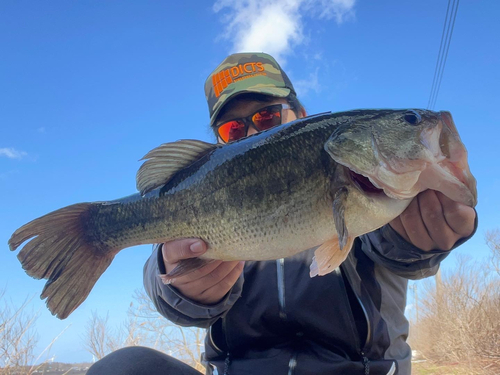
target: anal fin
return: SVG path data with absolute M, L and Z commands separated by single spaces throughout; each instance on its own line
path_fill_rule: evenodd
M 354 243 L 354 237 L 347 236 L 345 245 L 341 248 L 338 238 L 334 238 L 323 243 L 320 247 L 315 250 L 315 254 L 310 267 L 310 277 L 325 275 L 335 270 L 346 258 Z
M 170 284 L 176 279 L 191 273 L 197 270 L 214 261 L 213 259 L 190 258 L 188 259 L 184 259 L 179 261 L 178 265 L 171 271 L 167 274 L 159 275 L 160 278 L 164 284 Z

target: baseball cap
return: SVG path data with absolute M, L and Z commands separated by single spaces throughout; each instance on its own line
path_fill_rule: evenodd
M 240 94 L 247 93 L 258 93 L 278 97 L 287 97 L 291 92 L 295 93 L 293 86 L 288 77 L 273 57 L 264 53 L 237 53 L 231 55 L 224 59 L 220 65 L 210 74 L 205 83 L 205 93 L 208 104 L 210 117 L 210 124 L 213 125 L 218 114 L 224 105 L 231 99 Z

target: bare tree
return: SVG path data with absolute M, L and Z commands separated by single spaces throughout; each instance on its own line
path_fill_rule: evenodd
M 134 297 L 136 303 L 131 305 L 129 311 L 129 315 L 137 321 L 142 333 L 141 337 L 147 345 L 156 349 L 164 352 L 182 361 L 200 371 L 206 370 L 201 361 L 205 334 L 205 330 L 197 327 L 181 327 L 167 320 L 158 313 L 154 305 L 148 296 L 141 290 L 136 290 Z
M 97 314 L 97 312 L 93 312 L 86 325 L 86 333 L 83 341 L 85 349 L 97 359 L 101 359 L 108 354 L 116 350 L 126 346 L 131 346 L 139 344 L 134 338 L 134 334 L 136 329 L 133 324 L 123 326 L 124 329 L 110 327 L 109 320 L 109 315 L 102 317 Z
M 27 298 L 19 307 L 5 298 L 6 290 L 1 288 L 0 295 L 0 375 L 21 374 L 31 375 L 47 363 L 51 348 L 53 344 L 64 331 L 54 338 L 42 352 L 35 356 L 35 349 L 38 343 L 38 335 L 36 329 L 36 322 L 39 316 L 39 312 L 35 312 L 29 308 L 32 298 Z M 41 360 L 44 355 L 48 358 Z
M 150 347 L 168 354 L 201 371 L 205 369 L 201 362 L 202 351 L 205 331 L 199 328 L 191 328 L 181 327 L 172 323 L 160 315 L 147 295 L 142 291 L 136 291 L 134 297 L 135 302 L 131 302 L 128 313 L 129 317 L 120 327 L 114 328 L 109 325 L 109 316 L 101 317 L 94 312 L 87 323 L 84 345 L 87 351 L 94 355 L 96 359 L 100 359 L 111 352 L 123 347 L 140 345 Z
M 492 231 L 488 231 L 486 235 L 486 242 L 489 247 L 491 251 L 490 262 L 490 268 L 500 277 L 500 230 L 497 229 Z
M 2 368 L 0 374 L 9 374 L 21 367 L 24 368 L 32 364 L 35 357 L 33 353 L 38 341 L 38 336 L 34 328 L 35 323 L 39 314 L 32 311 L 27 311 L 31 299 L 27 299 L 18 308 L 4 298 L 5 290 L 0 291 L 0 292 L 0 300 L 2 300 L 2 305 L 0 308 L 0 359 Z
M 420 309 L 420 315 L 418 323 L 412 325 L 412 346 L 421 352 L 429 359 L 440 362 L 445 361 L 451 361 L 463 363 L 468 365 L 472 374 L 479 374 L 500 372 L 500 238 L 499 231 L 488 233 L 486 240 L 491 250 L 491 257 L 486 261 L 477 261 L 464 257 L 459 257 L 457 269 L 442 275 L 439 291 L 436 285 L 428 281 L 424 283 L 424 294 Z M 413 334 L 418 331 L 418 335 Z

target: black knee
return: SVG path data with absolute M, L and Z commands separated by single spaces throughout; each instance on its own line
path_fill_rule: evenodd
M 161 352 L 147 347 L 134 346 L 120 349 L 104 357 L 89 368 L 87 375 L 166 375 L 170 374 L 174 375 L 200 375 L 200 373 L 189 366 Z

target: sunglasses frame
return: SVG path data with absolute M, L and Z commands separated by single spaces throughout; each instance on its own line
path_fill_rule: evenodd
M 248 130 L 250 126 L 258 132 L 263 131 L 258 129 L 252 119 L 256 114 L 268 108 L 279 107 L 280 119 L 282 119 L 283 111 L 284 109 L 288 109 L 293 110 L 293 108 L 290 104 L 284 103 L 278 103 L 263 107 L 249 115 L 250 116 L 236 118 L 229 120 L 225 121 L 219 125 L 214 128 L 215 135 L 223 141 L 221 142 L 228 143 L 233 142 L 238 140 L 231 141 L 227 142 L 223 140 L 219 132 L 219 129 L 226 124 L 234 121 L 238 122 L 239 121 L 243 123 L 245 127 L 244 129 L 245 133 L 245 137 L 248 133 Z M 237 140 L 245 138 L 243 137 Z

